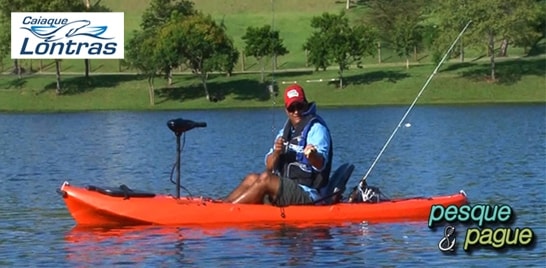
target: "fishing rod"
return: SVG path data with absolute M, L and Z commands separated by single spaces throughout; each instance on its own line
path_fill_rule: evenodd
M 272 49 L 271 56 L 272 56 L 271 60 L 272 64 L 271 77 L 271 83 L 267 86 L 268 92 L 269 90 L 270 97 L 272 100 L 272 108 L 271 106 L 272 114 L 272 125 L 271 130 L 274 137 L 276 135 L 275 122 L 275 112 L 274 110 L 277 104 L 276 99 L 278 95 L 278 90 L 275 79 L 276 59 L 275 51 L 273 50 Z M 271 29 L 272 34 L 275 30 L 275 5 L 274 0 L 271 0 L 271 10 L 272 14 Z M 271 40 L 269 41 L 272 41 L 272 37 L 271 35 Z M 273 49 L 273 45 L 272 48 Z
M 456 38 L 442 58 L 421 89 L 405 113 L 392 133 L 365 174 L 357 186 L 354 187 L 353 190 L 349 196 L 348 202 L 353 202 L 356 198 L 359 191 L 362 191 L 365 184 L 367 178 L 377 163 L 380 158 L 408 115 L 413 108 L 416 103 L 442 64 L 446 59 L 449 53 L 451 52 L 455 45 L 472 22 L 471 19 L 465 26 Z

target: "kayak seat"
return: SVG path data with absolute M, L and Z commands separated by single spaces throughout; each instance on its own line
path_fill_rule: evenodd
M 324 187 L 320 191 L 323 197 L 320 201 L 327 205 L 332 204 L 339 203 L 342 198 L 342 195 L 346 188 L 346 185 L 355 168 L 353 164 L 348 163 L 344 163 L 335 170 L 332 174 L 329 179 L 329 183 Z
M 156 194 L 152 193 L 136 190 L 131 189 L 125 185 L 121 185 L 117 188 L 109 187 L 105 188 L 91 185 L 89 185 L 85 188 L 90 191 L 95 191 L 109 196 L 118 197 L 123 197 L 124 199 L 128 199 L 132 197 L 146 198 L 147 197 L 154 197 L 155 195 Z

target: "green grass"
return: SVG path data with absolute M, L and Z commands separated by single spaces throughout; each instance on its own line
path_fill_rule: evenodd
M 55 77 L 50 75 L 33 75 L 20 80 L 10 76 L 0 76 L 0 111 L 21 112 L 38 111 L 124 110 L 144 110 L 199 109 L 270 107 L 282 105 L 282 96 L 271 99 L 265 85 L 259 82 L 259 74 L 236 74 L 229 78 L 222 75 L 212 75 L 208 84 L 211 93 L 224 99 L 218 102 L 212 103 L 204 99 L 204 90 L 191 75 L 176 75 L 174 85 L 167 87 L 164 79 L 156 78 L 156 103 L 153 107 L 149 105 L 146 80 L 133 75 L 94 75 L 89 82 L 80 76 L 65 76 L 63 80 L 64 95 L 59 96 L 55 95 Z M 488 65 L 475 63 L 448 64 L 434 77 L 417 104 L 474 103 L 509 103 L 546 102 L 546 57 L 538 57 L 532 59 L 498 62 L 498 80 L 495 84 L 487 81 Z M 302 71 L 275 73 L 273 78 L 278 82 L 282 92 L 284 86 L 282 82 L 297 81 L 305 87 L 309 99 L 316 101 L 322 106 L 352 106 L 392 104 L 399 105 L 406 105 L 411 103 L 430 75 L 435 66 L 430 64 L 414 66 L 408 70 L 400 66 L 379 68 L 352 69 L 345 74 L 346 82 L 350 84 L 341 90 L 332 83 L 309 83 L 305 80 L 325 79 L 337 76 L 335 71 L 318 72 Z

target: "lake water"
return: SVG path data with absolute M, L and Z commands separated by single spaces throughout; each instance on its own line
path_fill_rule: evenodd
M 546 255 L 546 192 L 546 107 L 542 105 L 478 105 L 474 106 L 417 106 L 398 131 L 368 178 L 368 184 L 380 187 L 389 197 L 431 196 L 456 193 L 463 188 L 472 204 L 510 205 L 516 214 L 515 222 L 488 227 L 532 228 L 536 243 L 530 247 L 508 247 L 501 251 L 485 246 L 467 253 L 462 249 L 466 229 L 474 226 L 455 223 L 457 230 L 456 254 L 444 254 L 438 248 L 444 230 L 429 229 L 426 222 L 378 224 L 353 223 L 294 226 L 286 224 L 212 227 L 139 227 L 106 230 L 74 228 L 74 223 L 56 190 L 65 180 L 75 185 L 117 186 L 123 183 L 133 188 L 161 193 L 175 193 L 175 188 L 169 181 L 170 170 L 176 158 L 175 137 L 166 126 L 167 120 L 180 117 L 208 123 L 208 127 L 187 132 L 182 156 L 182 184 L 194 195 L 222 197 L 235 187 L 246 172 L 263 170 L 263 157 L 286 118 L 280 109 L 165 112 L 104 112 L 41 114 L 0 114 L 0 266 L 50 266 L 54 267 L 133 266 L 171 267 L 176 266 L 334 266 L 343 267 L 366 266 L 413 266 L 427 264 L 438 266 L 543 266 Z M 347 186 L 352 188 L 366 172 L 408 107 L 368 107 L 318 110 L 329 124 L 335 144 L 334 166 L 350 161 L 357 166 Z

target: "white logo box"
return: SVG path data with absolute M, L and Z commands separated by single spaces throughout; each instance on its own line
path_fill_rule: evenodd
M 11 12 L 11 59 L 124 59 L 124 12 Z

